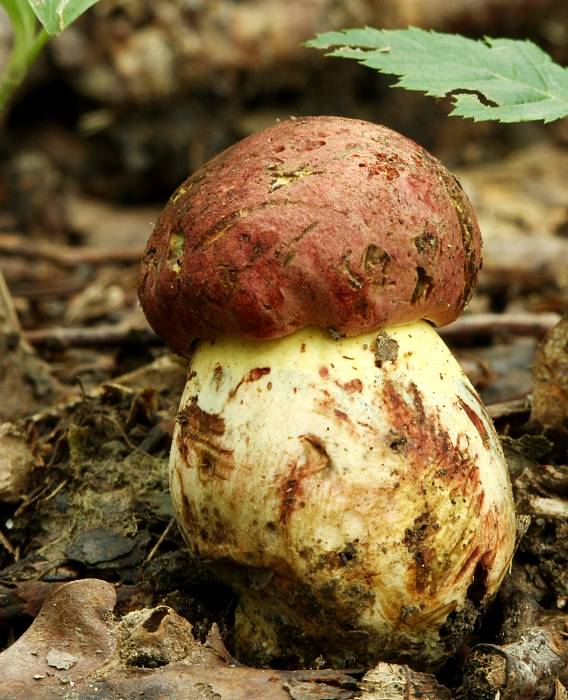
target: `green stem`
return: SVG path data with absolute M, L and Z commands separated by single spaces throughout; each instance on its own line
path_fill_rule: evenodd
M 0 114 L 4 111 L 9 98 L 16 89 L 23 79 L 25 71 L 20 57 L 14 49 L 12 49 L 9 59 L 4 69 L 4 73 L 1 79 L 0 86 Z
M 29 69 L 36 59 L 50 37 L 46 30 L 42 28 L 35 36 L 32 42 L 28 51 L 27 60 L 27 68 Z
M 14 34 L 13 41 L 8 60 L 0 77 L 0 115 L 5 111 L 8 101 L 25 78 L 31 66 L 39 54 L 49 37 L 44 29 L 37 31 L 37 22 L 30 8 L 19 0 L 19 4 L 15 4 L 13 0 L 0 0 L 0 4 L 4 9 L 10 20 Z

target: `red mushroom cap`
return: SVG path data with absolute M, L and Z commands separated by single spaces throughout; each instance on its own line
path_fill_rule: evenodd
M 471 204 L 457 181 L 441 163 L 416 143 L 385 127 L 357 120 L 334 117 L 307 117 L 282 122 L 242 140 L 215 157 L 180 186 L 162 212 L 146 248 L 140 274 L 139 297 L 152 328 L 176 351 L 185 353 L 195 338 L 222 334 L 262 339 L 281 337 L 310 324 L 344 335 L 356 335 L 386 326 L 426 319 L 440 326 L 456 319 L 471 294 L 480 264 L 481 236 Z

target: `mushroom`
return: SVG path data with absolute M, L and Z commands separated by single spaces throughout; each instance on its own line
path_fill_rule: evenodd
M 235 649 L 242 660 L 268 663 L 294 659 L 303 664 L 354 665 L 394 659 L 436 668 L 460 643 L 501 583 L 513 556 L 516 526 L 511 487 L 499 440 L 477 394 L 432 326 L 454 321 L 469 298 L 480 266 L 481 237 L 472 207 L 456 179 L 419 145 L 387 128 L 357 120 L 311 116 L 282 122 L 247 138 L 218 155 L 181 185 L 160 216 L 142 262 L 139 292 L 142 305 L 153 329 L 175 350 L 191 358 L 171 451 L 171 493 L 178 522 L 191 549 L 214 567 L 240 594 L 235 623 Z

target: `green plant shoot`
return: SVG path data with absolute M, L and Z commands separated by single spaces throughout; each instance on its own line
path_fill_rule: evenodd
M 550 56 L 531 41 L 500 38 L 476 40 L 457 35 L 412 28 L 401 30 L 382 30 L 366 27 L 319 34 L 305 45 L 309 47 L 327 50 L 329 56 L 352 59 L 382 73 L 399 77 L 396 87 L 425 92 L 429 96 L 440 97 L 451 96 L 454 105 L 451 115 L 482 121 L 516 122 L 542 120 L 548 122 L 568 116 L 568 70 L 553 61 Z
M 39 20 L 47 32 L 51 35 L 61 33 L 82 14 L 99 0 L 27 0 Z
M 0 0 L 0 6 L 8 16 L 13 32 L 12 44 L 9 56 L 0 76 L 0 112 L 4 111 L 9 99 L 24 79 L 41 50 L 50 36 L 61 32 L 98 0 Z

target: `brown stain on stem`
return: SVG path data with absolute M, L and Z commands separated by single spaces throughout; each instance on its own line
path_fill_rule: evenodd
M 305 489 L 304 480 L 314 477 L 323 479 L 333 467 L 333 463 L 323 440 L 316 435 L 309 433 L 299 436 L 304 452 L 304 460 L 300 464 L 296 461 L 290 463 L 288 467 L 288 473 L 281 482 L 278 490 L 279 494 L 279 521 L 282 526 L 288 525 L 293 514 L 300 504 L 300 499 Z
M 180 427 L 177 439 L 177 445 L 185 465 L 189 467 L 196 463 L 200 480 L 205 481 L 215 477 L 226 480 L 234 468 L 232 457 L 233 450 L 226 449 L 218 444 L 225 432 L 225 422 L 221 416 L 209 413 L 200 408 L 197 402 L 197 397 L 193 396 L 178 414 L 177 421 Z
M 424 483 L 440 481 L 450 500 L 467 498 L 467 515 L 463 517 L 468 522 L 475 522 L 481 515 L 485 495 L 481 485 L 478 466 L 469 452 L 466 435 L 458 435 L 456 439 L 452 439 L 435 409 L 426 409 L 422 394 L 415 384 L 411 383 L 401 390 L 392 381 L 386 380 L 383 386 L 382 401 L 389 416 L 393 431 L 404 440 L 408 448 L 405 452 L 409 465 L 409 478 L 416 483 L 424 498 L 425 510 L 406 534 L 404 542 L 413 558 L 414 575 L 412 585 L 416 592 L 421 593 L 429 589 L 433 594 L 443 578 L 446 564 L 438 565 L 435 560 L 437 528 L 432 527 L 427 517 L 429 493 Z M 460 558 L 459 548 L 449 552 L 448 556 Z M 479 539 L 482 535 L 479 525 L 472 536 Z M 476 546 L 474 542 L 467 541 L 467 545 Z
M 296 462 L 289 465 L 288 474 L 283 480 L 279 489 L 279 522 L 283 526 L 288 524 L 296 506 L 296 502 L 302 491 L 302 479 L 301 470 Z
M 357 378 L 355 378 L 347 382 L 343 383 L 336 381 L 335 380 L 335 384 L 347 393 L 350 394 L 357 393 L 361 393 L 363 390 L 363 384 L 361 380 Z
M 483 420 L 472 407 L 467 404 L 459 395 L 457 398 L 460 405 L 478 432 L 485 447 L 488 448 L 490 443 L 489 436 Z
M 314 434 L 308 433 L 299 437 L 304 447 L 305 459 L 305 464 L 302 473 L 306 475 L 312 475 L 332 468 L 332 460 L 326 448 L 323 440 Z
M 264 376 L 269 374 L 271 371 L 271 367 L 257 367 L 249 371 L 248 374 L 241 378 L 240 380 L 230 392 L 228 398 L 229 400 L 234 398 L 237 392 L 242 385 L 247 383 L 251 383 L 260 379 Z

